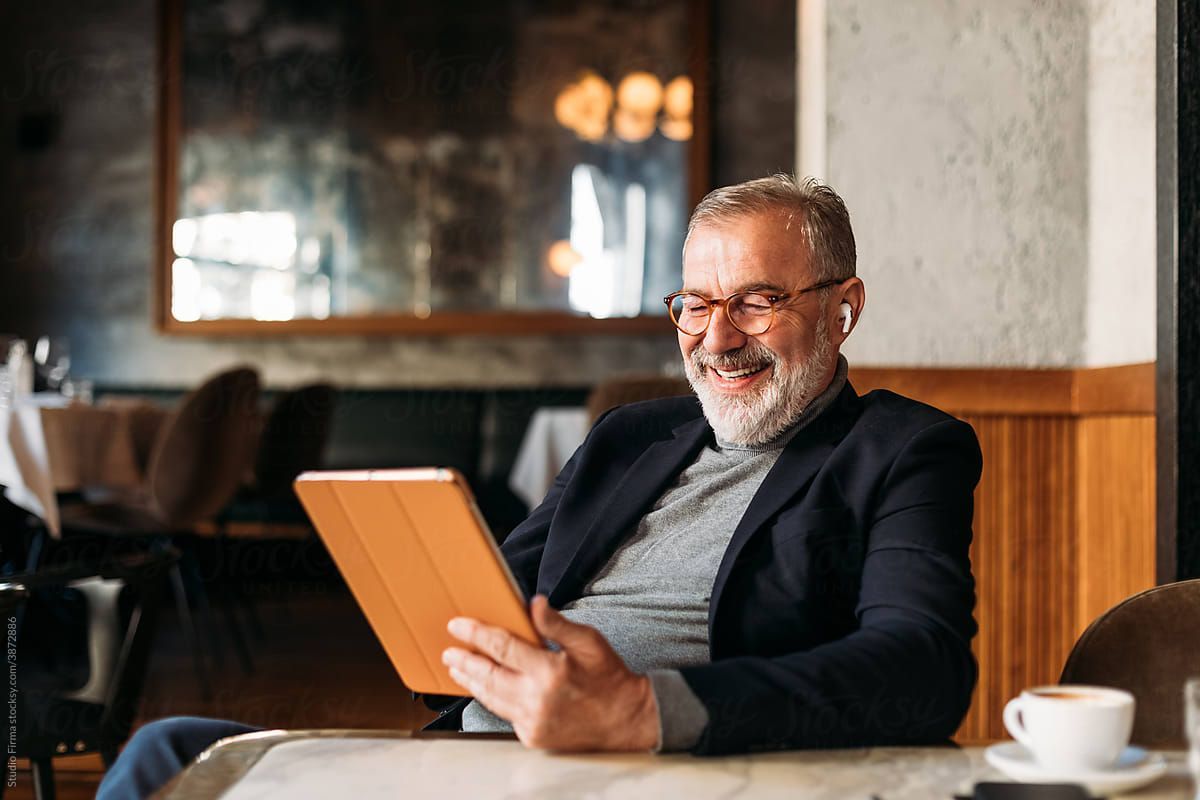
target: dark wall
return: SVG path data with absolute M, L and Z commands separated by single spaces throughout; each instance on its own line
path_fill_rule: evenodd
M 43 0 L 35 3 L 0 3 L 0 331 L 32 337 L 46 333 L 71 337 L 75 374 L 109 385 L 190 385 L 209 372 L 239 360 L 259 364 L 269 384 L 287 384 L 318 377 L 346 386 L 583 386 L 617 373 L 656 371 L 677 358 L 673 335 L 628 337 L 283 338 L 279 339 L 164 337 L 154 331 L 151 319 L 151 253 L 153 237 L 155 116 L 157 104 L 154 0 L 77 2 Z M 793 167 L 795 106 L 795 0 L 721 0 L 714 13 L 714 181 L 727 183 Z
M 0 290 L 0 329 L 31 335 L 42 331 L 57 332 L 71 320 L 133 317 L 147 313 L 152 196 L 153 113 L 156 105 L 153 2 L 133 3 L 5 3 L 0 9 Z M 89 325 L 80 325 L 73 332 L 84 334 Z
M 716 3 L 713 48 L 716 61 L 714 73 L 713 178 L 715 186 L 731 184 L 777 172 L 792 172 L 795 168 L 796 132 L 796 3 L 777 0 L 726 0 Z
M 1158 79 L 1157 112 L 1158 262 L 1157 425 L 1157 578 L 1160 583 L 1200 578 L 1200 419 L 1194 411 L 1200 403 L 1200 263 L 1200 0 L 1159 1 L 1157 8 L 1157 57 Z

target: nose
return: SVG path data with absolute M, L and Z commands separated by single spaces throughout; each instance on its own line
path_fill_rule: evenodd
M 712 354 L 717 355 L 745 346 L 748 336 L 733 326 L 723 308 L 714 309 L 707 329 L 705 333 L 704 344 L 705 349 Z

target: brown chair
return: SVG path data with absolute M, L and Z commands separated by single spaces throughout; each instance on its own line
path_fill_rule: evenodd
M 620 405 L 636 402 L 691 394 L 692 390 L 686 379 L 650 375 L 622 377 L 600 383 L 591 392 L 586 403 L 589 419 L 594 422 L 603 412 Z
M 215 375 L 185 397 L 161 426 L 150 454 L 144 491 L 138 501 L 127 503 L 78 504 L 63 508 L 63 528 L 115 535 L 140 535 L 191 530 L 196 523 L 214 517 L 232 497 L 248 472 L 256 445 L 259 386 L 257 371 L 241 366 Z
M 215 375 L 185 397 L 161 427 L 151 452 L 145 485 L 140 500 L 128 503 L 79 504 L 63 507 L 61 517 L 68 551 L 72 538 L 106 539 L 110 544 L 152 544 L 160 547 L 192 532 L 197 522 L 212 519 L 230 501 L 250 468 L 256 445 L 259 389 L 259 376 L 253 368 L 239 367 Z M 191 646 L 202 693 L 209 695 L 207 672 L 197 641 L 191 607 L 179 566 L 172 569 L 171 580 L 184 633 Z M 195 564 L 186 551 L 184 568 L 195 571 Z M 192 581 L 198 592 L 203 587 Z
M 209 379 L 183 400 L 176 412 L 165 424 L 150 457 L 147 485 L 150 503 L 148 510 L 162 523 L 176 529 L 190 529 L 196 522 L 213 518 L 233 496 L 245 477 L 255 451 L 260 386 L 257 372 L 253 368 L 239 367 L 221 373 Z
M 1154 587 L 1132 596 L 1105 612 L 1090 625 L 1073 647 L 1060 678 L 1061 683 L 1102 685 L 1125 689 L 1135 696 L 1137 705 L 1132 741 L 1142 746 L 1160 748 L 1178 748 L 1186 746 L 1183 721 L 1184 683 L 1188 677 L 1200 675 L 1200 651 L 1195 642 L 1200 627 L 1200 578 Z

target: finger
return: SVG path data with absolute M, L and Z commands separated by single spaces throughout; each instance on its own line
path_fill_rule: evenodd
M 594 641 L 595 630 L 588 626 L 574 623 L 550 606 L 547 598 L 542 595 L 536 595 L 531 602 L 531 616 L 535 629 L 544 637 L 553 640 L 566 649 Z
M 471 681 L 471 687 L 490 696 L 512 694 L 515 690 L 515 679 L 517 675 L 484 656 L 457 648 L 449 648 L 443 652 L 442 661 L 451 671 L 455 671 Z
M 511 723 L 517 716 L 519 708 L 515 698 L 489 684 L 486 680 L 480 680 L 478 677 L 456 667 L 450 667 L 448 671 L 452 679 L 492 713 Z
M 474 619 L 458 617 L 450 620 L 447 626 L 448 631 L 454 636 L 496 662 L 518 672 L 533 673 L 545 668 L 549 652 L 533 646 L 500 628 L 483 624 Z
M 446 648 L 442 653 L 442 662 L 447 667 L 460 668 L 465 660 L 466 661 L 468 656 L 475 655 L 474 652 L 460 648 Z

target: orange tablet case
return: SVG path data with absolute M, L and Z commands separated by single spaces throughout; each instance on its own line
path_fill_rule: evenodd
M 454 616 L 467 616 L 508 630 L 528 642 L 542 646 L 528 616 L 527 605 L 476 506 L 465 480 L 454 469 L 425 468 L 342 472 L 307 472 L 296 478 L 294 489 L 405 685 L 417 692 L 463 696 L 468 693 L 452 680 L 440 657 L 445 647 L 463 645 L 448 634 L 446 624 Z

